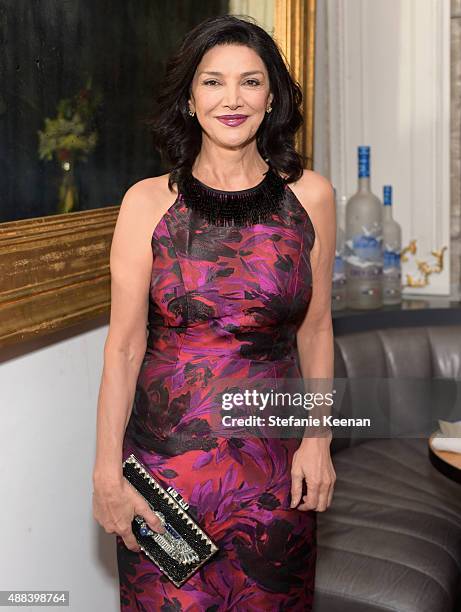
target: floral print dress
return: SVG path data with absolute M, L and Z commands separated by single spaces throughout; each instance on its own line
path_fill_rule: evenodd
M 301 378 L 295 334 L 308 309 L 312 291 L 310 254 L 316 235 L 309 215 L 286 183 L 281 209 L 262 224 L 223 227 L 209 223 L 187 206 L 181 193 L 160 220 L 152 235 L 153 267 L 150 287 L 147 349 L 138 377 L 133 407 L 123 442 L 123 460 L 133 452 L 165 487 L 173 486 L 189 504 L 189 512 L 216 543 L 220 550 L 179 588 L 173 585 L 143 552 L 129 551 L 120 536 L 116 536 L 121 611 L 126 612 L 216 612 L 307 611 L 312 610 L 316 559 L 316 512 L 291 509 L 291 461 L 300 439 L 218 435 L 210 420 L 210 387 L 223 379 Z

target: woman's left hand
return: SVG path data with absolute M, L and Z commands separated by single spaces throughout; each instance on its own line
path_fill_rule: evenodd
M 324 512 L 331 504 L 336 477 L 330 454 L 331 435 L 327 437 L 320 437 L 304 438 L 293 456 L 291 472 L 292 485 L 291 490 L 291 507 L 302 511 L 313 510 Z M 305 478 L 307 486 L 307 495 L 302 496 L 302 484 Z M 303 502 L 300 506 L 301 495 Z

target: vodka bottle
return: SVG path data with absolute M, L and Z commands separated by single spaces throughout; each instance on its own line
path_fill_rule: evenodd
M 358 309 L 374 309 L 382 306 L 382 280 L 383 260 L 382 237 L 382 204 L 379 198 L 371 192 L 370 181 L 370 146 L 358 146 L 358 191 L 347 201 L 346 214 L 346 243 L 345 248 L 347 291 L 347 307 Z
M 384 247 L 383 270 L 383 303 L 387 305 L 397 304 L 401 303 L 402 298 L 401 291 L 401 261 L 400 257 L 401 249 L 401 226 L 392 218 L 392 186 L 387 185 L 383 187 L 383 198 L 384 202 L 383 215 L 383 237 Z
M 333 274 L 332 297 L 332 310 L 337 311 L 345 308 L 347 304 L 346 285 L 346 277 L 344 256 L 345 236 L 345 212 L 347 200 L 346 196 L 337 197 L 336 191 L 334 188 L 336 207 L 336 240 L 335 257 Z

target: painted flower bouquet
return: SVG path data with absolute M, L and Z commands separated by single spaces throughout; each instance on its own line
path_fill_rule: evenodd
M 57 109 L 57 114 L 55 118 L 44 118 L 44 129 L 38 131 L 39 141 L 38 151 L 40 159 L 53 160 L 53 155 L 60 164 L 63 174 L 59 191 L 59 200 L 58 213 L 64 213 L 70 212 L 77 206 L 78 198 L 74 175 L 74 166 L 76 161 L 86 161 L 98 142 L 98 136 L 96 131 L 92 129 L 94 116 L 103 96 L 98 92 L 92 92 L 91 77 L 88 77 L 86 86 L 73 97 L 60 100 Z

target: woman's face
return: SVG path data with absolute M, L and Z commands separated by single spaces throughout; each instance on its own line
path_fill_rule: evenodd
M 273 98 L 270 88 L 267 70 L 260 56 L 252 49 L 246 46 L 233 44 L 215 46 L 204 55 L 196 71 L 192 82 L 189 109 L 195 112 L 202 129 L 213 142 L 225 147 L 239 148 L 254 137 Z M 228 117 L 239 115 L 232 120 Z M 242 122 L 241 115 L 246 117 Z

